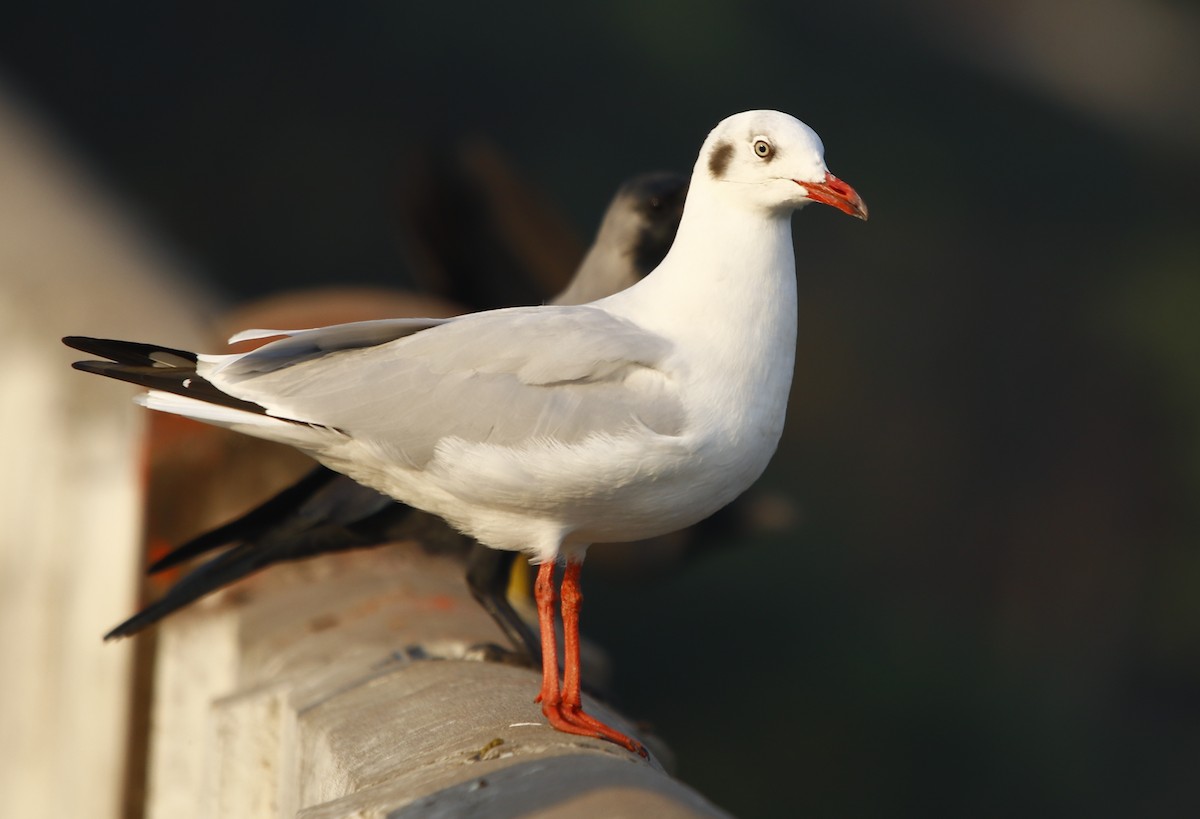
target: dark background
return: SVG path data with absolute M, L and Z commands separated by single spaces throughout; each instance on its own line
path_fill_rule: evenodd
M 865 196 L 873 217 L 866 226 L 825 207 L 796 217 L 801 319 L 796 382 L 786 441 L 760 488 L 789 496 L 801 512 L 795 526 L 774 535 L 729 535 L 673 575 L 590 583 L 586 629 L 614 655 L 617 697 L 628 712 L 651 721 L 679 755 L 679 775 L 737 816 L 1198 816 L 1200 756 L 1200 188 L 1200 16 L 1193 5 L 1162 0 L 1042 3 L 763 2 L 610 3 L 590 9 L 510 4 L 258 4 L 236 8 L 68 2 L 0 11 L 0 73 L 182 257 L 237 299 L 305 284 L 406 282 L 406 248 L 394 225 L 410 145 L 489 137 L 586 237 L 620 179 L 649 169 L 689 170 L 706 131 L 731 112 L 768 106 L 799 115 L 824 137 L 830 168 Z

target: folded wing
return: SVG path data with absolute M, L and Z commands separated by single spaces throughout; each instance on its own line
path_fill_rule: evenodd
M 598 433 L 616 435 L 634 427 L 665 435 L 677 434 L 685 421 L 673 382 L 660 367 L 671 351 L 671 342 L 590 305 L 565 308 L 512 308 L 439 321 L 409 334 L 378 342 L 378 337 L 347 325 L 304 331 L 239 356 L 201 357 L 197 371 L 221 391 L 266 408 L 270 415 L 319 425 L 379 448 L 382 456 L 418 469 L 426 464 L 443 438 L 515 448 L 531 442 L 569 444 Z

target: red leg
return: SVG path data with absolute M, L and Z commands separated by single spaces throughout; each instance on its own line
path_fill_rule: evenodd
M 559 684 L 556 637 L 554 620 L 556 599 L 554 583 L 554 561 L 547 561 L 539 565 L 534 587 L 535 598 L 538 614 L 543 670 L 543 678 L 541 691 L 535 701 L 543 703 L 543 712 L 550 718 L 549 709 L 557 713 L 561 703 Z
M 563 700 L 565 705 L 581 711 L 581 668 L 579 638 L 579 618 L 583 598 L 579 580 L 582 564 L 577 562 L 568 562 L 565 569 L 561 589 L 561 604 L 564 633 L 564 665 Z
M 611 741 L 645 757 L 648 751 L 641 744 L 582 711 L 579 636 L 579 615 L 583 598 L 580 587 L 581 562 L 567 562 L 562 585 L 562 614 L 564 629 L 564 676 L 562 697 L 561 716 L 575 729 L 571 732 L 595 736 Z

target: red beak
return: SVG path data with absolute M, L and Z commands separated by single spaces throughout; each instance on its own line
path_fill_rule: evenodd
M 852 187 L 827 171 L 824 183 L 812 183 L 795 181 L 807 191 L 807 197 L 813 201 L 832 206 L 850 215 L 866 221 L 868 217 L 868 209 L 864 201 Z

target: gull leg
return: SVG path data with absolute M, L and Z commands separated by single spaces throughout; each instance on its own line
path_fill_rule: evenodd
M 582 601 L 579 583 L 581 563 L 568 561 L 562 584 L 562 614 L 564 629 L 564 676 L 562 693 L 559 692 L 555 638 L 553 628 L 554 607 L 553 564 L 545 563 L 540 567 L 535 587 L 542 633 L 543 668 L 542 709 L 545 716 L 556 729 L 564 732 L 606 739 L 644 757 L 648 753 L 641 744 L 582 711 L 579 639 L 579 613 Z
M 543 672 L 543 679 L 541 691 L 535 701 L 542 703 L 542 709 L 544 714 L 554 727 L 559 728 L 561 699 L 559 688 L 559 678 L 554 618 L 556 598 L 553 577 L 555 565 L 553 561 L 546 561 L 539 565 L 534 588 L 538 614 Z
M 561 592 L 564 633 L 564 672 L 562 712 L 565 718 L 575 726 L 595 735 L 613 742 L 644 757 L 649 755 L 642 744 L 589 715 L 583 711 L 581 695 L 581 670 L 579 636 L 579 619 L 583 598 L 580 585 L 581 562 L 569 561 L 565 569 Z

